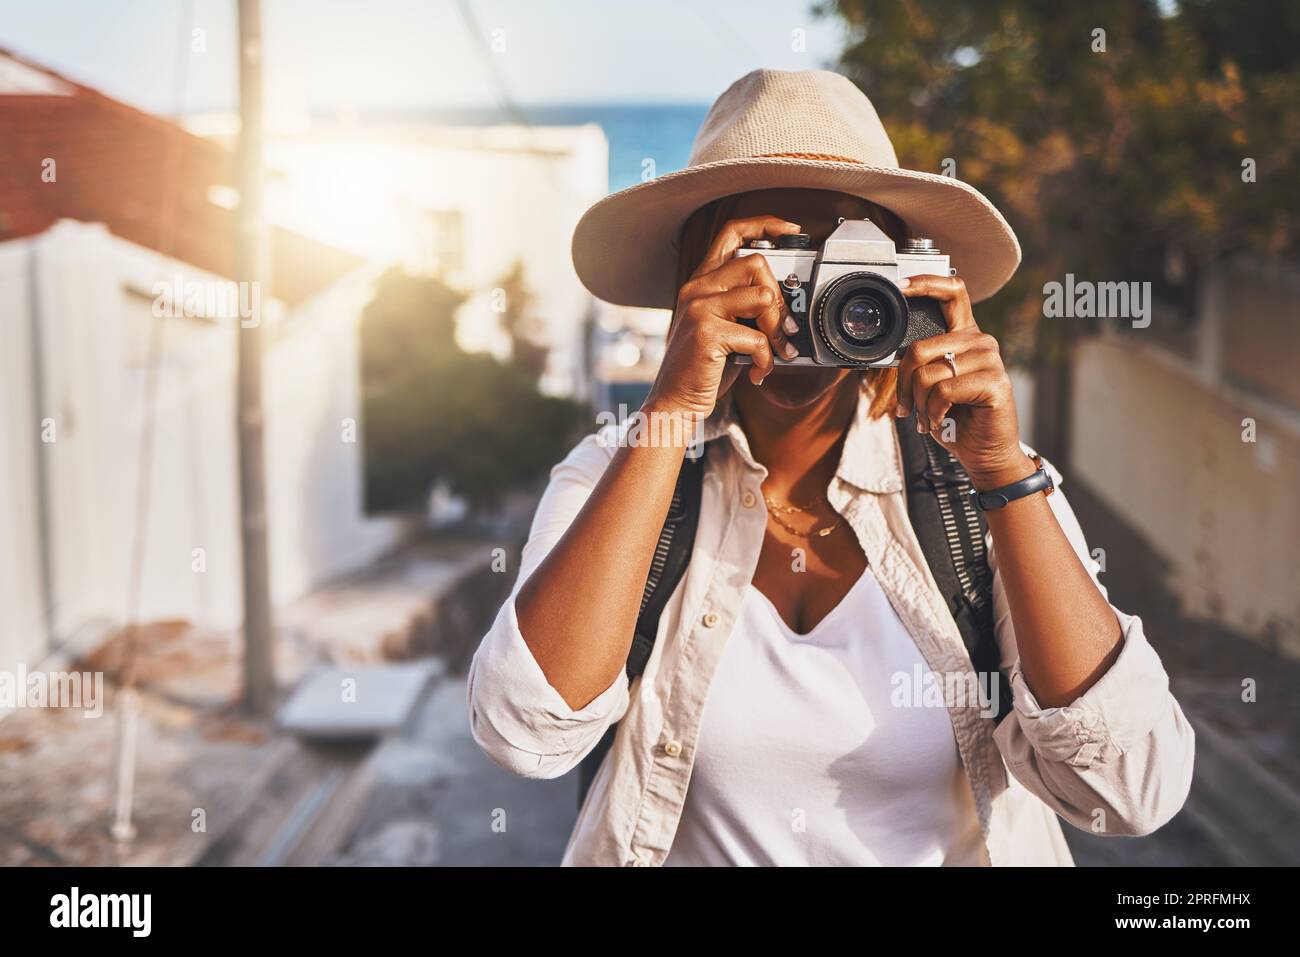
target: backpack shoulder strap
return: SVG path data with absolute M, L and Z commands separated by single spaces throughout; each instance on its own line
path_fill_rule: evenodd
M 699 455 L 685 457 L 678 476 L 668 513 L 660 532 L 645 585 L 626 665 L 628 679 L 634 679 L 643 673 L 652 653 L 663 611 L 685 573 L 691 557 L 700 514 L 706 445 L 701 445 Z M 618 727 L 616 722 L 606 732 L 596 746 L 581 762 L 578 769 L 579 792 L 578 801 L 580 808 L 605 756 L 612 745 Z
M 668 512 L 660 532 L 645 585 L 626 668 L 629 678 L 634 678 L 643 673 L 652 653 L 663 611 L 685 572 L 691 556 L 700 512 L 704 467 L 703 445 L 700 454 L 683 460 Z
M 977 674 L 999 676 L 999 722 L 1011 708 L 1010 686 L 1000 668 L 1001 656 L 994 627 L 992 603 L 992 575 L 985 546 L 986 520 L 971 498 L 969 477 L 954 455 L 928 435 L 919 435 L 908 418 L 896 421 L 910 519 L 928 565 L 956 623 Z

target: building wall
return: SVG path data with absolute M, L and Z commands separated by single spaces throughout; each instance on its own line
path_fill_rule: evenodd
M 183 617 L 213 627 L 233 627 L 242 620 L 236 442 L 234 416 L 236 329 L 234 322 L 153 316 L 153 283 L 173 276 L 177 267 L 151 252 L 116 238 L 99 226 L 64 221 L 36 238 L 0 244 L 0 311 L 19 348 L 2 350 L 0 389 L 10 411 L 0 433 L 5 482 L 0 493 L 0 525 L 7 529 L 0 551 L 0 581 L 11 594 L 0 609 L 0 669 L 27 660 L 42 646 L 37 454 L 44 456 L 53 633 L 61 638 L 88 624 L 126 621 L 137 526 L 144 529 L 139 618 Z M 362 513 L 357 321 L 370 292 L 369 276 L 358 275 L 340 283 L 265 330 L 264 396 L 267 488 L 273 597 L 282 603 L 328 578 L 356 569 L 396 543 L 405 530 L 397 519 L 369 520 Z M 166 322 L 152 421 L 154 434 L 146 484 L 139 465 L 152 332 Z M 30 337 L 30 295 L 38 294 L 41 398 L 37 401 Z M 48 417 L 56 423 L 56 442 L 38 443 L 39 421 Z M 185 281 L 216 278 L 181 266 Z M 141 489 L 147 489 L 144 525 L 138 525 Z
M 608 192 L 608 144 L 598 126 L 568 128 L 399 126 L 326 128 L 290 135 L 272 135 L 266 157 L 272 173 L 267 201 L 274 219 L 295 231 L 377 263 L 399 263 L 413 271 L 436 271 L 470 297 L 458 317 L 458 340 L 467 349 L 506 355 L 509 347 L 491 293 L 516 262 L 522 262 L 534 313 L 552 350 L 542 388 L 556 394 L 587 394 L 584 336 L 592 299 L 575 275 L 570 252 L 573 229 L 584 211 Z
M 1251 394 L 1208 381 L 1197 367 L 1127 338 L 1097 339 L 1080 344 L 1073 359 L 1071 470 L 1149 541 L 1170 564 L 1170 585 L 1191 614 L 1214 618 L 1255 637 L 1278 644 L 1300 658 L 1300 595 L 1294 587 L 1300 556 L 1300 432 L 1292 416 Z M 1256 442 L 1243 441 L 1244 419 L 1255 421 Z
M 0 417 L 0 669 L 8 669 L 17 661 L 32 661 L 41 653 L 45 626 L 44 576 L 39 562 L 40 516 L 36 508 L 37 456 L 41 418 L 32 400 L 34 381 L 31 360 L 32 346 L 28 284 L 30 252 L 24 243 L 0 244 L 0 325 L 5 346 L 0 349 L 0 383 L 4 412 Z

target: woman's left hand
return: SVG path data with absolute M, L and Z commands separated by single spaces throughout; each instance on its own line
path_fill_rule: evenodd
M 919 431 L 927 432 L 958 457 L 977 489 L 985 490 L 1013 482 L 1030 475 L 1036 467 L 1020 447 L 1017 415 L 1010 381 L 996 339 L 978 329 L 964 282 L 959 278 L 924 274 L 898 283 L 906 297 L 929 296 L 940 302 L 949 331 L 911 344 L 898 368 L 896 415 L 900 418 L 915 412 Z M 956 373 L 943 357 L 952 352 Z

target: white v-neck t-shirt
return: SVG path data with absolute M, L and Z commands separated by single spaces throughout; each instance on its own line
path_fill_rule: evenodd
M 928 676 L 929 668 L 868 568 L 836 607 L 806 635 L 793 632 L 763 593 L 748 585 L 736 627 L 729 638 L 709 690 L 684 807 L 666 865 L 982 865 L 983 843 L 971 789 L 962 768 L 947 708 L 891 704 L 898 674 L 912 682 L 915 667 Z

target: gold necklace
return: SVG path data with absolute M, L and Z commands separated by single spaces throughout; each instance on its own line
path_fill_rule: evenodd
M 782 505 L 774 501 L 769 497 L 765 496 L 765 501 L 771 509 L 788 514 L 801 513 L 806 512 L 816 506 L 827 502 L 826 496 L 823 495 L 813 501 L 802 507 L 791 505 Z
M 820 529 L 816 529 L 804 532 L 794 527 L 781 517 L 781 513 L 790 514 L 805 513 L 814 506 L 826 501 L 825 495 L 803 507 L 788 505 L 782 505 L 773 501 L 770 497 L 764 496 L 765 503 L 769 506 L 769 517 L 781 527 L 791 534 L 804 539 L 828 536 L 840 527 L 843 522 L 842 516 L 837 516 L 833 523 Z

